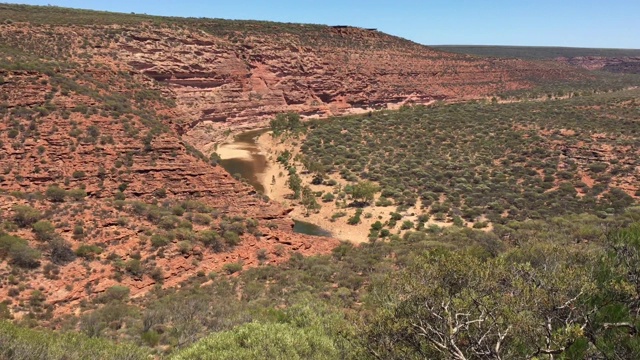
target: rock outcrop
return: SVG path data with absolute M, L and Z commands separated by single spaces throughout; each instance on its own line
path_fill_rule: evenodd
M 562 57 L 556 58 L 557 61 L 589 70 L 596 70 L 620 73 L 640 74 L 640 57 L 613 57 L 591 56 L 581 56 L 579 57 Z

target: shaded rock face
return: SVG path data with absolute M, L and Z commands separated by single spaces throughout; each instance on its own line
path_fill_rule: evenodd
M 556 60 L 563 63 L 584 68 L 588 70 L 597 70 L 620 73 L 640 74 L 640 57 L 608 57 L 587 56 L 583 57 L 573 57 L 569 58 L 565 57 L 557 58 Z

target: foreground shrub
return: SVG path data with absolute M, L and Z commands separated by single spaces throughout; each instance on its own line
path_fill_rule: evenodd
M 148 359 L 147 350 L 128 344 L 122 344 L 116 345 L 107 340 L 91 338 L 78 334 L 70 333 L 58 333 L 50 331 L 40 331 L 19 327 L 3 320 L 0 324 L 0 359 L 41 359 L 48 360 L 81 359 L 129 360 Z
M 217 359 L 221 360 L 262 359 L 313 360 L 341 358 L 338 350 L 332 339 L 317 328 L 300 328 L 291 324 L 271 323 L 250 323 L 238 327 L 230 331 L 217 333 L 176 354 L 172 359 L 176 360 L 189 359 Z

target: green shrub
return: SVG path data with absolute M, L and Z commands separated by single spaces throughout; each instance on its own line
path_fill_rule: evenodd
M 414 223 L 413 222 L 409 220 L 405 220 L 402 224 L 401 227 L 402 230 L 406 230 L 411 229 L 414 227 Z
M 50 201 L 55 202 L 63 202 L 67 193 L 64 189 L 61 188 L 56 185 L 51 185 L 53 186 L 49 186 L 45 192 L 45 195 Z
M 129 297 L 130 291 L 129 287 L 119 285 L 115 285 L 107 289 L 101 296 L 96 299 L 97 302 L 103 303 L 107 303 L 113 301 L 125 301 Z
M 166 236 L 158 234 L 155 234 L 151 236 L 151 245 L 156 248 L 162 247 L 167 245 L 170 243 L 170 239 Z
M 137 259 L 129 259 L 125 264 L 125 270 L 131 274 L 135 276 L 140 276 L 143 274 L 143 270 L 141 261 Z
M 68 196 L 72 198 L 73 200 L 78 201 L 82 201 L 87 195 L 86 191 L 83 189 L 72 189 L 67 192 Z
M 224 238 L 226 243 L 231 246 L 235 246 L 239 244 L 241 240 L 238 234 L 235 232 L 229 230 L 224 232 L 223 237 Z
M 318 360 L 341 359 L 341 354 L 333 339 L 324 332 L 321 326 L 300 327 L 293 324 L 283 323 L 260 323 L 254 322 L 237 327 L 231 330 L 214 334 L 177 353 L 172 360 L 201 360 L 214 358 L 220 360 L 227 360 L 276 359 L 299 360 Z
M 26 227 L 38 221 L 42 216 L 38 210 L 26 205 L 15 205 L 13 208 L 14 214 L 13 219 L 16 224 L 21 227 Z
M 80 239 L 84 238 L 85 234 L 84 228 L 82 224 L 76 224 L 74 227 L 73 231 L 73 235 L 74 239 Z
M 9 250 L 13 245 L 21 242 L 26 243 L 26 240 L 23 239 L 16 236 L 9 235 L 4 233 L 0 232 L 0 257 L 4 257 L 8 255 L 9 254 Z
M 143 332 L 141 336 L 142 340 L 149 346 L 152 347 L 157 346 L 159 342 L 161 337 L 159 333 L 154 330 L 148 330 L 150 331 Z
M 40 264 L 39 260 L 41 255 L 39 251 L 30 247 L 26 242 L 17 242 L 10 246 L 9 252 L 9 256 L 12 263 L 20 267 L 27 268 L 37 268 Z
M 206 214 L 202 214 L 198 213 L 193 215 L 193 222 L 197 224 L 204 225 L 208 225 L 210 224 L 212 220 L 210 216 Z
M 68 333 L 46 330 L 36 330 L 20 327 L 5 321 L 0 321 L 0 358 L 5 359 L 36 359 L 59 360 L 72 359 L 137 360 L 148 359 L 148 350 L 130 344 L 115 344 L 105 339 L 91 338 L 72 332 Z
M 155 197 L 160 198 L 166 198 L 167 194 L 166 189 L 162 188 L 161 188 L 154 190 L 154 192 L 153 193 Z
M 86 177 L 86 173 L 83 171 L 77 170 L 72 173 L 72 177 L 76 179 L 81 179 L 85 177 Z
M 94 245 L 82 244 L 77 248 L 75 252 L 76 256 L 81 257 L 87 259 L 92 259 L 97 255 L 101 254 L 103 250 L 98 246 Z
M 74 252 L 68 243 L 62 239 L 58 238 L 59 239 L 54 239 L 49 243 L 50 253 L 50 259 L 53 263 L 58 264 L 65 264 L 74 260 L 75 260 L 76 256 Z
M 32 229 L 35 234 L 37 239 L 43 241 L 48 241 L 52 239 L 55 235 L 55 228 L 53 224 L 48 221 L 40 220 L 32 225 Z
M 335 200 L 335 195 L 332 193 L 327 193 L 322 197 L 322 201 L 325 202 L 331 202 Z
M 189 241 L 182 241 L 178 243 L 178 250 L 183 254 L 188 254 L 192 251 L 193 247 L 192 243 Z
M 232 274 L 241 271 L 243 267 L 243 264 L 239 262 L 235 263 L 230 263 L 226 264 L 223 266 L 223 270 L 227 272 L 228 274 Z
M 215 231 L 211 230 L 206 230 L 198 233 L 198 240 L 202 242 L 206 246 L 211 248 L 215 251 L 218 252 L 223 251 L 224 245 L 220 238 L 219 234 Z

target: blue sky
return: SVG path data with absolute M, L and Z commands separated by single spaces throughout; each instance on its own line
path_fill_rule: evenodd
M 0 1 L 41 5 L 49 4 L 68 7 L 159 15 L 237 19 L 251 19 L 337 25 L 348 25 L 374 28 L 424 44 L 526 45 L 533 46 L 556 46 L 630 48 L 640 49 L 640 0 L 634 0 L 407 0 L 225 0 L 211 0 L 207 1 L 187 0 L 78 0 L 13 1 Z

